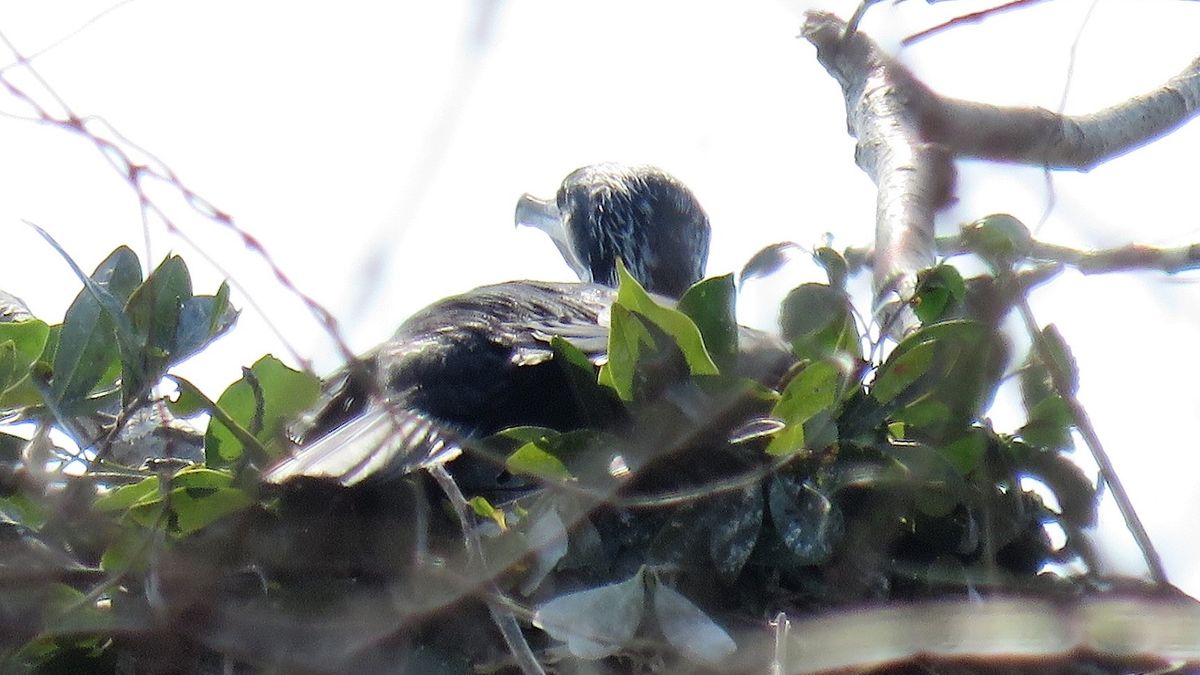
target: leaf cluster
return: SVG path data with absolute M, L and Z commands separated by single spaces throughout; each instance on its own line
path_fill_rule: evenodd
M 985 414 L 1012 361 L 1004 335 L 970 311 L 981 285 L 943 264 L 926 272 L 913 304 L 922 326 L 889 349 L 872 345 L 844 287 L 846 262 L 823 248 L 830 282 L 797 287 L 781 307 L 781 343 L 737 326 L 732 277 L 705 279 L 672 304 L 646 293 L 623 269 L 612 313 L 607 363 L 598 369 L 566 339 L 553 338 L 554 360 L 597 424 L 577 429 L 511 428 L 479 442 L 513 480 L 474 490 L 460 475 L 485 559 L 472 560 L 441 493 L 421 474 L 351 490 L 314 481 L 264 491 L 253 473 L 287 448 L 286 427 L 317 401 L 320 383 L 267 355 L 213 401 L 178 377 L 179 397 L 159 404 L 174 418 L 210 417 L 197 454 L 173 463 L 153 455 L 145 466 L 91 461 L 106 445 L 94 441 L 80 458 L 85 475 L 49 474 L 32 463 L 34 442 L 0 435 L 0 521 L 18 542 L 0 553 L 36 578 L 22 589 L 4 588 L 4 620 L 27 628 L 0 643 L 0 656 L 11 669 L 115 671 L 117 662 L 225 658 L 242 664 L 327 671 L 408 660 L 430 673 L 506 667 L 506 649 L 492 634 L 487 613 L 461 581 L 481 564 L 501 595 L 532 610 L 525 636 L 542 659 L 600 661 L 612 669 L 765 670 L 770 656 L 739 653 L 737 626 L 780 610 L 795 614 L 850 603 L 1072 587 L 1066 566 L 1091 560 L 1079 532 L 1095 522 L 1095 488 L 1070 460 L 1072 420 L 1043 363 L 1031 355 L 1015 368 L 1029 421 L 1011 435 L 992 431 Z M 59 327 L 34 320 L 0 325 L 0 402 L 29 420 L 68 427 L 108 410 L 129 419 L 174 365 L 218 336 L 235 318 L 225 285 L 212 296 L 193 296 L 183 261 L 172 255 L 143 281 L 133 252 L 120 248 L 96 269 Z M 1060 367 L 1077 380 L 1069 349 L 1052 327 L 1045 332 Z M 783 356 L 769 373 L 744 366 L 764 349 Z M 268 616 L 272 633 L 250 640 Z M 353 638 L 363 625 L 375 632 L 364 642 Z M 105 433 L 118 438 L 122 425 L 110 420 Z M 181 617 L 200 617 L 182 630 Z

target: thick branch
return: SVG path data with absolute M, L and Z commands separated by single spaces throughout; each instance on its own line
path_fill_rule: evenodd
M 1104 162 L 1133 150 L 1174 130 L 1193 117 L 1200 108 L 1200 58 L 1196 58 L 1181 72 L 1157 89 L 1092 114 L 1077 116 L 1061 115 L 1042 108 L 1001 107 L 939 97 L 925 90 L 928 95 L 912 101 L 911 105 L 920 110 L 921 126 L 927 138 L 948 147 L 955 155 L 1065 169 L 1087 171 Z
M 1195 115 L 1200 105 L 1200 58 L 1158 89 L 1093 114 L 1071 117 L 1038 108 L 1008 108 L 939 97 L 862 33 L 846 34 L 846 23 L 829 13 L 809 12 L 802 34 L 817 48 L 818 59 L 843 87 L 850 135 L 858 139 L 856 161 L 878 186 L 874 278 L 877 307 L 910 297 L 917 272 L 935 262 L 933 215 L 951 199 L 954 185 L 953 158 L 971 157 L 1059 168 L 1086 170 L 1168 133 Z M 894 335 L 902 333 L 911 323 L 904 319 L 887 330 Z
M 954 169 L 951 156 L 941 147 L 924 139 L 910 105 L 912 89 L 922 90 L 924 96 L 932 96 L 908 72 L 889 58 L 877 45 L 860 32 L 844 37 L 845 24 L 833 15 L 810 12 L 803 33 L 817 48 L 818 59 L 841 84 L 846 102 L 849 133 L 857 139 L 856 161 L 878 186 L 874 276 L 877 305 L 885 303 L 910 297 L 916 282 L 916 272 L 932 265 L 935 259 L 933 216 L 945 205 L 953 191 Z

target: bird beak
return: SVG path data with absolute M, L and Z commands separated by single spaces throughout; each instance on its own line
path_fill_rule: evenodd
M 554 200 L 543 200 L 524 193 L 518 201 L 515 213 L 515 226 L 525 226 L 537 229 L 547 234 L 552 240 L 567 263 L 583 281 L 591 281 L 590 271 L 578 258 L 569 240 L 562 215 Z

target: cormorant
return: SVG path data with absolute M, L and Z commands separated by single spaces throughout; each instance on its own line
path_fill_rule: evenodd
M 278 483 L 297 476 L 326 477 L 350 486 L 370 477 L 395 475 L 454 458 L 461 450 L 461 435 L 484 435 L 515 425 L 538 425 L 564 430 L 585 425 L 586 417 L 568 392 L 569 384 L 560 365 L 551 362 L 550 336 L 566 338 L 597 364 L 606 358 L 608 313 L 615 296 L 617 259 L 621 259 L 633 276 L 651 292 L 676 297 L 703 276 L 711 230 L 705 213 L 688 187 L 657 168 L 600 164 L 579 169 L 566 176 L 553 203 L 523 195 L 516 211 L 517 222 L 546 230 L 583 283 L 516 281 L 481 287 L 434 303 L 405 321 L 391 338 L 329 381 L 323 401 L 300 436 L 300 449 L 264 473 L 266 481 Z

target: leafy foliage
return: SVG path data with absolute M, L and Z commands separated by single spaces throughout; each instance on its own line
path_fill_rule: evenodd
M 1073 394 L 1077 374 L 1066 343 L 1052 327 L 1044 330 L 1058 369 L 1070 374 L 1072 392 L 1061 392 L 1033 355 L 1016 368 L 1028 422 L 1013 434 L 993 432 L 984 414 L 1009 367 L 1009 348 L 996 326 L 970 313 L 978 290 L 945 262 L 925 273 L 913 303 L 922 326 L 893 346 L 864 351 L 868 338 L 844 289 L 846 261 L 822 248 L 831 284 L 806 284 L 790 293 L 780 313 L 783 344 L 741 330 L 734 320 L 734 286 L 730 276 L 701 281 L 674 306 L 648 294 L 623 270 L 612 314 L 608 362 L 598 369 L 565 339 L 550 343 L 572 395 L 594 420 L 586 429 L 511 428 L 481 440 L 477 452 L 496 459 L 508 482 L 472 485 L 467 468 L 457 473 L 482 557 L 463 556 L 463 534 L 449 518 L 444 498 L 419 475 L 352 489 L 300 481 L 281 490 L 261 488 L 254 473 L 287 450 L 287 426 L 316 402 L 319 382 L 268 355 L 213 400 L 176 377 L 181 393 L 164 407 L 183 418 L 210 417 L 201 453 L 175 461 L 147 451 L 148 463 L 122 466 L 105 456 L 134 412 L 152 403 L 149 393 L 179 362 L 217 338 L 236 317 L 224 285 L 214 295 L 194 296 L 185 263 L 170 255 L 143 281 L 135 254 L 119 248 L 88 277 L 84 288 L 57 327 L 35 319 L 0 325 L 0 405 L 27 420 L 79 430 L 87 421 L 99 432 L 79 444 L 89 451 L 74 459 L 38 437 L 0 436 L 0 523 L 20 531 L 19 545 L 1 550 L 38 578 L 26 588 L 3 590 L 5 625 L 24 626 L 0 640 L 5 669 L 71 668 L 114 673 L 117 663 L 224 653 L 267 668 L 368 669 L 392 649 L 433 672 L 466 672 L 506 652 L 491 632 L 481 604 L 464 595 L 461 581 L 484 565 L 497 592 L 532 608 L 525 634 L 539 655 L 564 645 L 558 658 L 604 660 L 614 669 L 632 670 L 653 661 L 668 669 L 719 669 L 740 651 L 734 627 L 779 608 L 790 612 L 889 598 L 891 601 L 1076 583 L 1066 573 L 1038 575 L 1067 563 L 1087 564 L 1081 531 L 1096 521 L 1094 484 L 1065 455 L 1071 448 L 1071 415 L 1062 396 Z M 279 628 L 252 650 L 221 647 L 255 632 L 241 617 L 266 618 Z M 355 625 L 381 630 L 364 653 L 345 651 Z M 746 370 L 747 355 L 766 349 L 783 355 L 780 368 Z M 129 637 L 128 626 L 140 626 L 160 642 Z M 202 617 L 182 631 L 169 617 Z M 1052 544 L 1047 524 L 1066 535 Z M 86 477 L 60 471 L 75 463 Z

